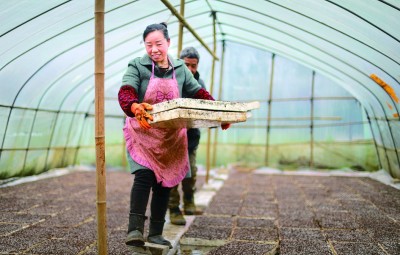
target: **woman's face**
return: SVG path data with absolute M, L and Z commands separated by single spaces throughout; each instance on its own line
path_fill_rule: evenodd
M 168 57 L 167 59 L 168 50 L 170 43 L 170 41 L 165 38 L 162 32 L 163 31 L 153 31 L 148 34 L 145 39 L 145 43 L 146 51 L 150 58 L 156 63 L 160 66 L 164 66 L 168 64 Z

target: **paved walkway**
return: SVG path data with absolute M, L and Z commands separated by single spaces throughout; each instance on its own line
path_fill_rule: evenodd
M 199 176 L 199 192 L 195 194 L 199 204 L 208 204 L 203 216 L 187 217 L 189 224 L 183 228 L 166 223 L 165 232 L 167 239 L 173 240 L 174 249 L 167 254 L 202 254 L 209 250 L 208 255 L 231 254 L 251 255 L 264 254 L 308 254 L 363 254 L 400 254 L 400 190 L 366 177 L 305 176 L 297 175 L 265 174 L 261 172 L 249 172 L 231 171 L 227 180 L 213 178 L 210 185 L 202 186 L 205 177 Z M 88 255 L 97 254 L 96 235 L 95 171 L 76 171 L 68 174 L 7 187 L 0 188 L 0 254 L 37 254 Z M 107 202 L 108 254 L 133 254 L 124 244 L 129 210 L 129 194 L 133 179 L 128 172 L 107 171 Z

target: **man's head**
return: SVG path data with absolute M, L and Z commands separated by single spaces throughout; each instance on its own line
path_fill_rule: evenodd
M 180 58 L 184 60 L 185 64 L 189 69 L 192 73 L 194 75 L 197 71 L 199 61 L 200 57 L 198 52 L 197 51 L 194 47 L 187 47 L 181 51 Z

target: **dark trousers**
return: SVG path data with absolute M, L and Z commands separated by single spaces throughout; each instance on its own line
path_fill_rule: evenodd
M 153 171 L 145 169 L 135 171 L 135 176 L 131 191 L 130 206 L 130 213 L 145 215 L 147 206 L 149 199 L 151 189 L 152 191 L 152 195 L 150 211 L 151 213 L 151 219 L 158 221 L 164 221 L 168 205 L 169 195 L 171 188 L 163 187 L 157 183 L 155 175 Z

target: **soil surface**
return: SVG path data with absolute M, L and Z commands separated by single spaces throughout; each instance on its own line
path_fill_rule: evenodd
M 255 255 L 253 254 L 307 255 L 314 254 L 318 255 L 329 254 L 335 255 L 400 254 L 400 190 L 365 177 L 304 176 L 292 175 L 268 175 L 238 172 L 232 172 L 222 187 L 214 197 L 202 216 L 196 217 L 186 233 L 181 237 L 181 243 L 192 245 L 196 242 L 204 246 L 218 246 L 210 251 L 207 255 L 230 254 Z
M 228 254 L 279 254 L 283 255 L 294 254 L 332 254 L 337 255 L 360 254 L 400 254 L 400 190 L 365 177 L 302 176 L 292 175 L 271 175 L 237 172 L 231 172 L 228 178 L 210 202 L 203 215 L 195 217 L 193 222 L 182 237 L 180 242 L 191 241 L 191 245 L 218 243 L 216 247 L 212 248 L 208 255 Z M 97 254 L 96 193 L 95 181 L 96 177 L 95 172 L 73 172 L 66 175 L 0 188 L 0 254 L 30 254 L 91 255 Z M 128 221 L 129 207 L 129 196 L 133 178 L 128 172 L 108 171 L 107 176 L 107 210 L 108 254 L 133 254 L 124 243 Z M 204 182 L 204 177 L 198 176 L 198 191 Z

